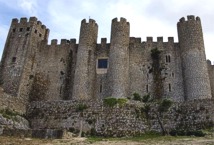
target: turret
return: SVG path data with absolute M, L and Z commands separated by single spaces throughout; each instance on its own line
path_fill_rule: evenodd
M 30 89 L 27 87 L 30 87 L 29 80 L 29 76 L 32 75 L 35 66 L 34 62 L 35 63 L 34 59 L 36 54 L 37 44 L 44 40 L 46 40 L 47 42 L 49 31 L 44 24 L 43 26 L 39 20 L 38 22 L 36 17 L 32 17 L 28 20 L 27 18 L 21 18 L 20 21 L 18 19 L 14 19 L 12 20 L 10 29 L 8 35 L 3 54 L 1 64 L 1 77 L 2 85 L 5 91 L 6 92 L 12 95 L 16 96 L 20 96 L 24 97 L 27 93 L 26 89 Z
M 192 16 L 187 16 L 187 20 L 184 19 L 186 18 L 181 18 L 177 25 L 178 33 L 178 37 L 180 46 L 180 50 L 182 62 L 182 66 L 184 82 L 185 98 L 186 99 L 188 100 L 199 99 L 211 98 L 211 93 L 210 84 L 207 67 L 205 55 L 204 43 L 203 36 L 202 28 L 200 19 L 201 18 L 190 15 Z
M 96 69 L 94 53 L 96 47 L 98 30 L 98 26 L 94 20 L 91 19 L 90 18 L 88 24 L 84 18 L 81 23 L 80 33 L 78 50 L 77 55 L 76 65 L 74 79 L 73 96 L 72 94 L 73 99 L 79 100 L 83 100 L 92 99 L 90 98 L 94 96 L 94 82 Z
M 109 85 L 107 92 L 108 91 L 109 96 L 120 98 L 118 97 L 127 97 L 128 85 L 129 80 L 128 82 L 129 58 L 129 49 L 128 51 L 129 45 L 129 41 L 130 27 L 129 22 L 125 21 L 127 20 L 123 18 L 121 18 L 119 22 L 116 18 L 112 20 L 111 31 L 111 36 L 109 60 L 109 68 L 107 74 Z

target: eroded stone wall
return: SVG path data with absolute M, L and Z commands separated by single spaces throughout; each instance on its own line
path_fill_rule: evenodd
M 139 112 L 141 108 L 144 104 L 134 101 L 130 101 L 122 107 L 116 106 L 112 108 L 103 106 L 102 100 L 97 102 L 91 101 L 83 101 L 79 102 L 73 101 L 48 101 L 46 102 L 35 102 L 31 103 L 27 110 L 27 114 L 29 118 L 31 125 L 32 129 L 69 129 L 73 131 L 79 130 L 80 126 L 81 119 L 83 123 L 83 131 L 86 132 L 95 131 L 99 135 L 114 135 L 118 136 L 135 135 L 142 133 L 146 131 L 153 130 L 160 131 L 160 127 L 158 123 L 157 119 L 151 111 L 152 118 L 150 123 L 151 125 L 150 127 L 145 117 L 140 114 Z M 214 119 L 213 112 L 214 114 L 214 107 L 213 109 L 214 100 L 199 100 L 197 101 L 191 101 L 184 103 L 175 103 L 168 112 L 164 114 L 163 120 L 165 128 L 169 131 L 173 129 L 186 129 L 193 130 L 202 129 L 208 127 L 213 127 Z M 77 109 L 79 104 L 85 104 L 88 108 L 81 113 Z

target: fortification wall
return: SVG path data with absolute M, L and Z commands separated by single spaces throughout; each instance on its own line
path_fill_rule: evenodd
M 155 119 L 151 119 L 151 127 L 148 126 L 148 123 L 144 117 L 139 115 L 139 111 L 143 104 L 136 102 L 131 101 L 123 107 L 116 106 L 112 108 L 105 107 L 101 101 L 96 102 L 94 101 L 83 101 L 79 102 L 73 101 L 58 101 L 38 102 L 34 102 L 28 107 L 27 112 L 29 118 L 33 129 L 68 129 L 79 132 L 78 131 L 80 127 L 80 119 L 84 120 L 83 121 L 83 132 L 89 132 L 92 130 L 99 135 L 110 136 L 122 136 L 139 135 L 139 134 L 149 130 L 153 130 L 160 131 L 160 127 L 153 113 Z M 164 124 L 165 128 L 169 131 L 173 129 L 184 129 L 194 130 L 201 129 L 212 126 L 214 122 L 214 115 L 213 117 L 214 110 L 213 106 L 214 102 L 213 100 L 202 100 L 198 101 L 190 101 L 183 103 L 175 103 L 168 113 L 164 114 Z M 83 111 L 82 118 L 80 114 L 77 109 L 79 104 L 85 104 L 89 107 Z
M 211 92 L 209 79 L 206 60 L 205 53 L 204 45 L 202 28 L 200 19 L 199 17 L 191 16 L 187 16 L 187 20 L 184 19 L 186 18 L 181 18 L 177 25 L 179 42 L 181 51 L 182 65 L 185 93 L 185 98 L 189 100 L 196 99 L 200 99 L 211 98 Z
M 95 66 L 96 64 L 96 77 L 95 81 L 96 79 L 94 90 L 95 94 L 95 98 L 103 98 L 108 96 L 108 94 L 106 92 L 108 91 L 107 87 L 108 89 L 108 84 L 107 77 L 108 69 L 109 65 L 107 64 L 108 65 L 107 68 L 98 68 L 98 60 L 101 59 L 105 59 L 109 60 L 109 57 L 110 45 L 111 44 L 107 43 L 107 39 L 105 38 L 101 38 L 101 43 L 97 45 L 95 53 L 96 62 Z
M 211 89 L 212 98 L 214 98 L 214 65 L 211 64 L 211 61 L 207 60 L 208 68 L 209 77 Z
M 52 40 L 50 45 L 41 45 L 36 58 L 36 72 L 34 76 L 32 76 L 33 82 L 33 83 L 30 96 L 32 101 L 33 100 L 54 100 L 71 99 L 72 89 L 73 80 L 76 57 L 77 44 L 75 39 L 68 40 L 62 39 L 60 43 L 61 44 L 57 44 L 57 40 Z
M 108 96 L 110 96 L 118 98 L 127 96 L 128 90 L 128 80 L 129 82 L 128 74 L 129 68 L 127 67 L 129 63 L 129 44 L 130 26 L 128 21 L 124 18 L 120 18 L 120 21 L 116 18 L 112 20 L 111 31 L 111 41 L 109 57 L 109 67 L 107 76 L 108 80 Z
M 79 43 L 77 54 L 76 66 L 75 70 L 74 81 L 73 98 L 76 99 L 83 99 L 81 100 L 88 99 L 94 97 L 94 92 L 96 68 L 95 49 L 96 49 L 98 30 L 98 26 L 95 20 L 89 19 L 89 23 L 88 21 L 87 23 L 85 19 L 81 22 L 80 34 Z
M 129 57 L 129 79 L 130 77 L 129 86 L 129 96 L 136 92 L 143 96 L 148 94 L 155 95 L 155 89 L 157 81 L 154 81 L 154 74 L 153 61 L 151 56 L 152 50 L 157 48 L 160 52 L 160 66 L 161 76 L 163 80 L 162 84 L 157 85 L 163 85 L 163 91 L 162 97 L 166 97 L 171 99 L 174 101 L 183 101 L 184 97 L 183 84 L 180 55 L 178 43 L 174 43 L 173 37 L 168 37 L 168 42 L 164 42 L 162 37 L 157 37 L 157 42 L 153 42 L 153 37 L 147 37 L 147 41 L 141 43 L 141 38 L 130 38 Z
M 24 114 L 26 112 L 26 108 L 27 104 L 26 104 L 25 100 L 22 99 L 17 97 L 12 96 L 4 92 L 4 90 L 1 86 L 0 89 L 0 110 L 8 108 L 7 109 L 13 110 L 22 114 Z

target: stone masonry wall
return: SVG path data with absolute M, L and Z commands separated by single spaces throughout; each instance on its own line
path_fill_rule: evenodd
M 140 109 L 144 104 L 137 102 L 133 101 L 129 101 L 126 105 L 122 107 L 116 106 L 112 108 L 107 107 L 103 106 L 102 101 L 95 102 L 91 101 L 84 102 L 84 101 L 79 102 L 71 101 L 48 101 L 46 102 L 35 102 L 31 103 L 27 110 L 27 114 L 29 118 L 31 125 L 32 129 L 69 129 L 73 131 L 78 131 L 80 126 L 80 120 L 83 120 L 83 131 L 85 132 L 96 131 L 97 135 L 115 136 L 125 136 L 136 135 L 142 133 L 149 130 L 153 130 L 160 131 L 160 127 L 154 115 L 151 121 L 151 127 L 149 127 L 148 123 L 145 118 L 139 113 Z M 213 117 L 214 109 L 212 106 L 214 105 L 214 100 L 200 100 L 196 101 L 191 101 L 184 103 L 175 103 L 168 113 L 164 115 L 163 120 L 165 128 L 169 131 L 173 129 L 186 129 L 193 130 L 202 129 L 214 126 L 214 115 Z M 77 106 L 81 104 L 86 104 L 88 108 L 84 111 L 82 115 L 77 110 Z
M 8 108 L 7 109 L 13 110 L 22 114 L 24 114 L 26 112 L 26 108 L 27 104 L 26 104 L 25 100 L 22 99 L 17 97 L 12 96 L 4 92 L 3 88 L 1 86 L 0 89 L 0 110 Z

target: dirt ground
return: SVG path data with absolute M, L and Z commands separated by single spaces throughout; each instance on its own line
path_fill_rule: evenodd
M 214 145 L 214 138 L 212 137 L 205 137 L 201 138 L 197 137 L 192 137 L 174 138 L 170 138 L 148 139 L 136 141 L 131 140 L 118 139 L 118 138 L 114 140 L 104 139 L 99 140 L 101 141 L 96 141 L 85 138 L 81 138 L 61 139 L 52 139 L 54 140 L 48 139 L 36 139 L 26 138 L 6 137 L 0 136 L 0 145 L 86 145 L 90 144 L 97 145 Z

